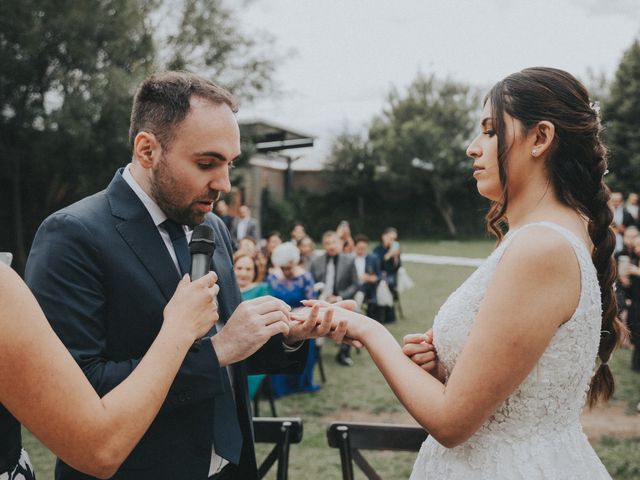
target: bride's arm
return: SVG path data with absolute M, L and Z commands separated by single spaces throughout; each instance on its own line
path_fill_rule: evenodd
M 527 234 L 516 237 L 502 258 L 491 280 L 466 344 L 457 360 L 446 386 L 415 364 L 406 356 L 388 330 L 377 322 L 350 314 L 348 335 L 362 340 L 376 364 L 399 399 L 418 422 L 444 446 L 453 447 L 467 440 L 517 387 L 531 371 L 561 324 L 569 319 L 577 306 L 580 293 L 580 270 L 573 249 L 562 237 L 554 235 L 538 235 L 539 230 L 534 227 L 527 230 Z

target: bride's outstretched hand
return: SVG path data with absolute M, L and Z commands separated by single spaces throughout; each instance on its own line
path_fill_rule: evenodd
M 321 308 L 320 315 L 327 315 L 331 310 L 333 317 L 333 324 L 331 330 L 327 336 L 338 343 L 346 343 L 357 348 L 362 348 L 363 344 L 361 340 L 361 325 L 367 318 L 353 311 L 357 308 L 356 302 L 352 300 L 344 300 L 332 304 L 324 301 L 316 300 L 306 300 L 302 302 L 305 308 L 293 311 L 291 314 L 291 320 L 305 320 L 309 314 L 311 307 L 318 304 Z
M 402 350 L 404 354 L 408 357 L 416 364 L 426 371 L 434 375 L 438 374 L 438 360 L 433 341 L 433 332 L 430 328 L 425 334 L 411 334 L 405 335 L 403 342 L 404 344 Z

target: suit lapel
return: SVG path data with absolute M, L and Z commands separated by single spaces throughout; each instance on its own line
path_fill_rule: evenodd
M 118 232 L 155 281 L 167 300 L 171 298 L 174 293 L 180 277 L 159 232 L 150 215 L 141 201 L 122 177 L 122 169 L 119 169 L 107 190 L 107 196 L 114 216 L 122 221 L 115 224 Z
M 211 218 L 208 218 L 204 221 L 213 229 L 215 248 L 212 260 L 211 269 L 218 275 L 218 282 L 220 289 L 218 296 L 220 320 L 225 323 L 233 312 L 235 308 L 241 301 L 235 279 L 235 275 L 233 271 L 233 266 L 226 251 L 226 244 L 223 239 L 221 233 L 218 229 L 216 223 L 211 220 Z

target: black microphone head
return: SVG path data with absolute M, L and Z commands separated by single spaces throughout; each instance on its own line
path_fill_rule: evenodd
M 209 256 L 212 256 L 215 250 L 214 235 L 213 229 L 209 226 L 205 224 L 200 224 L 194 228 L 189 248 L 191 254 L 203 253 Z

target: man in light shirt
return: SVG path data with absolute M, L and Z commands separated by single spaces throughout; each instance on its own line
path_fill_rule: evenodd
M 238 209 L 239 216 L 232 220 L 231 234 L 237 247 L 242 239 L 248 236 L 254 238 L 259 238 L 258 232 L 257 223 L 251 216 L 251 212 L 248 206 L 243 205 Z

